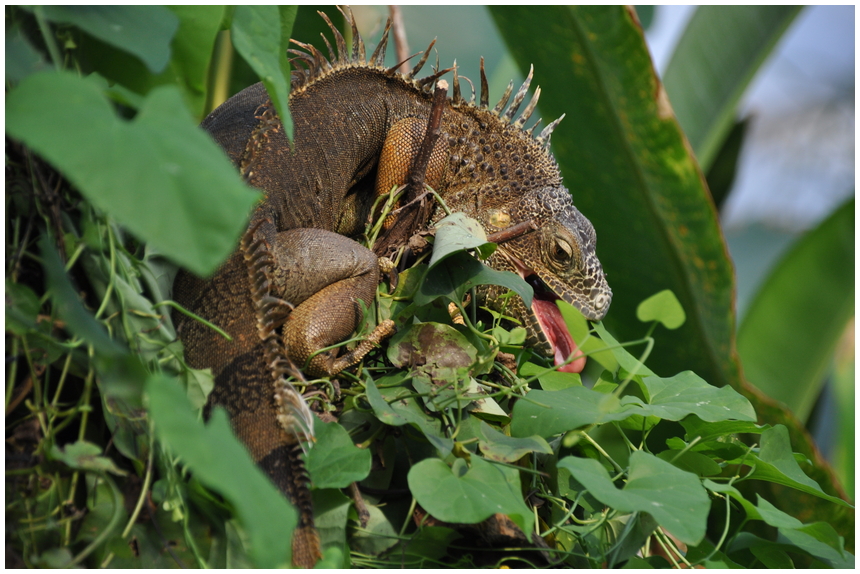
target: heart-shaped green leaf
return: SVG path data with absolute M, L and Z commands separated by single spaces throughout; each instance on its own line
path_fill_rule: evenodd
M 682 470 L 644 451 L 635 451 L 630 457 L 630 463 L 628 480 L 622 489 L 616 488 L 605 468 L 597 460 L 572 457 L 565 457 L 557 463 L 559 467 L 567 468 L 571 473 L 597 500 L 618 510 L 630 512 L 647 512 L 663 527 L 684 543 L 697 545 L 705 535 L 710 502 L 707 493 L 696 476 Z
M 179 90 L 170 86 L 158 87 L 148 95 L 138 115 L 130 122 L 118 117 L 109 102 L 95 85 L 69 73 L 46 72 L 27 76 L 17 88 L 8 93 L 6 104 L 6 129 L 11 136 L 25 143 L 59 169 L 95 205 L 115 218 L 142 240 L 150 243 L 162 253 L 199 275 L 208 275 L 233 250 L 251 207 L 259 197 L 242 183 L 237 172 L 214 142 L 197 127 L 184 105 Z
M 456 459 L 453 468 L 436 458 L 425 459 L 412 467 L 408 474 L 408 485 L 418 503 L 434 517 L 445 522 L 472 524 L 480 522 L 497 513 L 507 514 L 525 533 L 530 533 L 534 526 L 534 516 L 522 500 L 518 472 L 510 468 L 496 466 L 476 456 L 471 456 L 471 468 L 467 467 L 463 459 Z
M 324 423 L 315 418 L 314 429 L 315 443 L 306 456 L 306 465 L 311 477 L 314 488 L 318 489 L 327 488 L 346 488 L 353 482 L 363 480 L 369 474 L 371 466 L 371 454 L 369 450 L 357 448 L 344 428 L 336 422 Z
M 637 318 L 642 322 L 658 321 L 664 325 L 667 329 L 676 329 L 683 325 L 686 319 L 686 315 L 683 308 L 677 298 L 672 291 L 667 289 L 659 292 L 645 300 L 641 302 L 637 308 Z

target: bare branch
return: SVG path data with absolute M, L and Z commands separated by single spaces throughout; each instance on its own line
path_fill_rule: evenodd
M 392 29 L 395 47 L 396 57 L 396 61 L 401 62 L 398 71 L 403 74 L 408 74 L 410 70 L 407 64 L 410 57 L 405 28 L 403 21 L 401 9 L 399 5 L 389 5 L 389 12 L 392 23 Z

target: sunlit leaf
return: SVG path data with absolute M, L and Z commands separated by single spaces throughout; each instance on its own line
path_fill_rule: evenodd
M 634 403 L 641 405 L 644 413 L 666 420 L 680 420 L 692 413 L 704 421 L 714 422 L 732 419 L 751 421 L 756 421 L 755 411 L 748 400 L 729 387 L 717 388 L 710 385 L 689 370 L 672 377 L 664 378 L 651 376 L 642 378 L 643 384 L 648 394 L 647 404 L 633 396 L 622 398 L 622 404 Z
M 528 437 L 536 435 L 546 438 L 591 424 L 622 420 L 630 416 L 632 412 L 618 412 L 619 402 L 615 396 L 596 392 L 580 385 L 556 391 L 533 390 L 515 404 L 512 417 L 511 434 L 516 437 Z
M 854 313 L 855 279 L 854 268 L 855 246 L 854 219 L 855 203 L 853 199 L 838 209 L 815 229 L 807 233 L 785 254 L 758 291 L 739 329 L 738 348 L 748 380 L 771 397 L 784 403 L 802 420 L 806 420 L 820 394 L 827 372 L 831 368 L 833 353 L 847 323 Z
M 597 460 L 571 457 L 566 457 L 558 461 L 558 466 L 569 469 L 572 474 L 596 499 L 616 509 L 630 512 L 637 511 L 650 513 L 658 523 L 680 540 L 688 544 L 696 544 L 704 537 L 710 503 L 707 493 L 695 475 L 681 470 L 644 451 L 634 451 L 630 457 L 629 477 L 623 489 L 616 488 L 605 468 Z
M 442 260 L 449 255 L 456 252 L 477 249 L 483 258 L 488 257 L 494 250 L 482 247 L 487 245 L 486 235 L 479 222 L 458 212 L 445 217 L 435 225 L 436 232 L 433 244 L 433 250 L 429 266 L 431 270 L 436 263 Z
M 642 322 L 658 321 L 664 325 L 667 329 L 677 329 L 682 325 L 686 319 L 686 315 L 677 298 L 672 291 L 667 289 L 653 295 L 638 305 L 637 310 L 637 318 Z
M 92 203 L 112 216 L 143 240 L 151 243 L 165 255 L 201 275 L 209 274 L 231 252 L 257 195 L 248 190 L 217 145 L 195 126 L 175 88 L 165 87 L 153 90 L 139 113 L 131 123 L 118 117 L 107 100 L 95 86 L 73 75 L 65 73 L 40 73 L 28 77 L 8 95 L 6 105 L 6 129 L 11 136 L 21 140 L 61 170 Z
M 552 454 L 552 449 L 542 437 L 536 435 L 531 437 L 519 438 L 507 436 L 500 432 L 495 430 L 488 424 L 481 422 L 480 431 L 483 437 L 479 442 L 480 449 L 484 456 L 490 459 L 505 462 L 514 463 L 528 453 L 533 452 L 548 454 Z
M 581 377 L 579 373 L 575 373 L 561 372 L 557 370 L 549 370 L 545 367 L 540 366 L 530 362 L 526 362 L 519 368 L 518 373 L 521 377 L 526 378 L 537 376 L 542 390 L 551 391 L 555 391 L 564 389 L 574 386 L 582 386 Z

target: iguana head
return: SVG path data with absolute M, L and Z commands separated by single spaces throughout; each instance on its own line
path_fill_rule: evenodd
M 490 223 L 498 227 L 530 220 L 536 224 L 537 230 L 500 245 L 497 257 L 501 256 L 511 268 L 533 286 L 535 294 L 530 310 L 519 304 L 512 311 L 524 323 L 534 344 L 553 355 L 557 364 L 564 362 L 576 349 L 554 301 L 561 299 L 576 307 L 589 320 L 600 320 L 607 314 L 612 295 L 596 253 L 596 234 L 590 221 L 573 205 L 569 191 L 562 186 L 537 188 L 527 192 L 507 207 L 490 213 Z M 584 359 L 566 366 L 562 370 L 577 372 L 584 367 Z

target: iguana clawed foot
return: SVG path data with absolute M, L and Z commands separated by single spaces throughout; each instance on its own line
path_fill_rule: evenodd
M 338 349 L 328 349 L 346 340 L 360 326 L 363 319 L 362 302 L 365 308 L 371 306 L 379 280 L 379 264 L 376 256 L 369 250 L 352 240 L 336 233 L 314 228 L 301 228 L 276 233 L 269 248 L 269 291 L 266 295 L 271 302 L 271 312 L 278 314 L 278 323 L 282 325 L 282 342 L 285 355 L 300 369 L 311 376 L 332 376 L 358 362 L 381 341 L 394 333 L 394 323 L 388 319 L 380 324 L 352 350 L 338 356 Z M 282 317 L 285 307 L 276 303 L 287 301 L 294 307 L 287 317 Z

